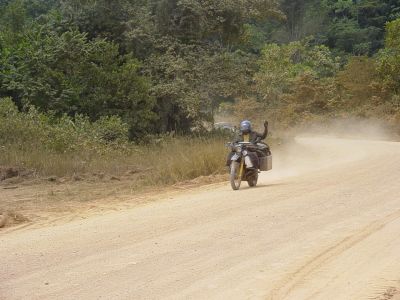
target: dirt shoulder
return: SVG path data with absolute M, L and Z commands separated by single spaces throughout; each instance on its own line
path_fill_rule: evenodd
M 89 178 L 72 178 L 68 179 L 48 178 L 35 179 L 18 176 L 0 182 L 0 232 L 7 232 L 30 226 L 38 227 L 67 222 L 74 220 L 86 218 L 93 215 L 130 208 L 163 198 L 189 190 L 221 183 L 226 180 L 226 175 L 215 175 L 201 177 L 170 186 L 155 186 L 139 188 L 134 184 L 135 177 L 127 175 L 123 177 L 98 178 L 93 176 Z

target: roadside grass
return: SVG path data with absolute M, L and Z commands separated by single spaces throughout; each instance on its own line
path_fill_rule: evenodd
M 151 184 L 159 184 L 157 183 L 169 184 L 204 176 L 215 174 L 221 174 L 226 170 L 224 166 L 227 153 L 227 149 L 224 144 L 229 140 L 223 137 L 203 138 L 199 137 L 194 139 L 188 138 L 178 138 L 165 143 L 162 147 L 148 151 L 152 166 L 154 169 L 153 175 L 148 179 Z
M 148 138 L 148 143 L 136 144 L 128 140 L 128 127 L 119 117 L 104 117 L 92 123 L 87 117 L 77 115 L 73 119 L 65 115 L 60 117 L 40 112 L 33 107 L 23 112 L 19 111 L 11 99 L 3 97 L 0 101 L 0 173 L 2 168 L 16 168 L 22 170 L 29 170 L 38 177 L 54 176 L 58 177 L 97 176 L 122 176 L 128 173 L 139 182 L 146 185 L 168 184 L 223 172 L 226 152 L 225 144 L 230 137 L 219 132 L 213 133 L 205 133 L 201 136 L 156 136 Z
M 140 185 L 147 185 L 170 184 L 203 176 L 224 173 L 224 165 L 227 152 L 225 144 L 229 139 L 221 136 L 214 137 L 181 137 L 169 138 L 156 144 L 146 145 L 124 145 L 121 149 L 114 145 L 100 152 L 82 148 L 78 151 L 70 152 L 58 152 L 50 151 L 38 145 L 31 148 L 21 147 L 11 144 L 1 146 L 0 153 L 0 166 L 7 166 L 32 170 L 37 177 L 47 177 L 51 176 L 64 177 L 70 177 L 84 175 L 114 176 L 118 177 L 127 174 L 133 175 Z

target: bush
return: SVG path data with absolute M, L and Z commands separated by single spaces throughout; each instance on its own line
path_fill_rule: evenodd
M 103 117 L 95 122 L 90 122 L 88 118 L 78 114 L 74 119 L 64 114 L 60 119 L 51 114 L 45 114 L 40 112 L 33 106 L 29 107 L 27 113 L 19 112 L 17 107 L 10 98 L 4 98 L 0 100 L 0 141 L 3 145 L 7 145 L 21 150 L 32 148 L 41 149 L 54 152 L 63 153 L 81 151 L 86 151 L 102 153 L 109 147 L 113 145 L 120 146 L 126 144 L 128 140 L 128 125 L 122 122 L 120 118 L 115 116 Z
M 381 50 L 378 54 L 377 58 L 378 68 L 378 72 L 385 88 L 392 92 L 396 94 L 400 94 L 400 27 L 400 19 L 390 22 L 386 26 L 386 33 L 385 48 Z
M 52 115 L 38 112 L 33 106 L 26 112 L 20 112 L 10 98 L 1 98 L 0 103 L 0 164 L 32 169 L 41 176 L 68 176 L 85 173 L 105 173 L 117 175 L 121 175 L 130 170 L 139 170 L 140 178 L 132 184 L 137 185 L 169 184 L 184 180 L 223 172 L 226 153 L 225 142 L 229 140 L 227 136 L 213 133 L 209 133 L 206 137 L 197 137 L 193 136 L 181 137 L 171 136 L 149 137 L 150 143 L 138 145 L 128 141 L 128 125 L 115 116 L 100 118 L 97 122 L 92 122 L 86 117 L 78 115 L 73 119 L 65 115 L 59 118 Z

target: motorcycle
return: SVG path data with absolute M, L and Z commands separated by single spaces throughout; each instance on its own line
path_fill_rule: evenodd
M 262 143 L 258 143 L 254 144 L 250 142 L 238 142 L 234 143 L 229 143 L 228 146 L 231 150 L 233 154 L 230 159 L 230 183 L 233 190 L 239 190 L 242 181 L 246 181 L 250 187 L 255 187 L 258 182 L 258 174 L 262 171 L 267 171 L 272 169 L 272 156 L 268 149 L 268 146 Z M 250 159 L 249 152 L 254 152 L 258 153 L 260 162 L 260 169 L 254 168 L 253 164 Z

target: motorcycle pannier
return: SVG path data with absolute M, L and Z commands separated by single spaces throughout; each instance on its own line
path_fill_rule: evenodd
M 272 155 L 268 155 L 270 156 L 260 157 L 260 170 L 263 171 L 268 171 L 272 169 Z

